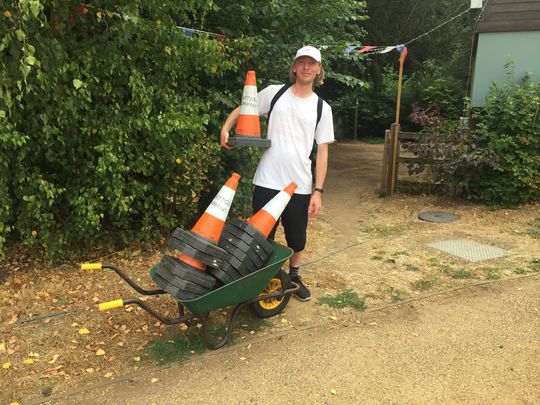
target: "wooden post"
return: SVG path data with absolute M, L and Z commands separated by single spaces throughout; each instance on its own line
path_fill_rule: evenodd
M 358 140 L 357 139 L 357 131 L 358 113 L 358 102 L 356 102 L 355 110 L 354 121 L 354 141 Z
M 407 54 L 407 49 L 405 46 L 401 51 L 398 84 L 396 106 L 396 116 L 395 123 L 391 127 L 391 139 L 392 163 L 390 167 L 391 173 L 387 182 L 387 195 L 393 194 L 395 190 L 395 185 L 398 173 L 397 173 L 399 149 L 399 130 L 400 126 L 399 122 L 401 97 L 403 74 L 403 67 L 405 58 Z
M 387 178 L 389 171 L 389 161 L 388 156 L 389 158 L 390 138 L 390 130 L 385 130 L 384 145 L 383 154 L 382 173 L 381 186 L 380 190 L 382 194 L 386 195 L 386 190 Z

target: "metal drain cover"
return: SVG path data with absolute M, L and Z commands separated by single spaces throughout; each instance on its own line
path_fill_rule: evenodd
M 449 253 L 469 261 L 476 262 L 506 256 L 506 251 L 500 248 L 488 245 L 485 245 L 475 241 L 469 240 L 449 240 L 428 244 L 427 246 Z
M 431 211 L 429 212 L 423 212 L 418 215 L 419 219 L 430 222 L 443 223 L 447 223 L 455 221 L 460 217 L 457 215 L 443 212 Z

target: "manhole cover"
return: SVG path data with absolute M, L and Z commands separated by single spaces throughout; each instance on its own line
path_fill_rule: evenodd
M 506 251 L 500 248 L 488 245 L 485 245 L 475 241 L 469 240 L 447 240 L 449 241 L 444 241 L 428 244 L 428 246 L 454 255 L 469 261 L 476 262 L 506 256 Z
M 418 215 L 419 219 L 430 222 L 443 223 L 447 223 L 455 221 L 460 217 L 457 215 L 443 212 L 431 211 L 429 212 L 423 212 Z

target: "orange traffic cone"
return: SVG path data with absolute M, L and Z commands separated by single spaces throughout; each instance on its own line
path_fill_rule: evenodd
M 291 182 L 285 189 L 281 191 L 261 209 L 250 218 L 246 221 L 255 227 L 266 237 L 269 235 L 291 198 L 297 186 L 294 182 Z
M 236 135 L 260 137 L 260 125 L 258 107 L 258 102 L 256 82 L 256 75 L 255 71 L 251 70 L 247 72 L 245 82 L 240 110 L 240 114 L 236 126 Z
M 238 182 L 241 176 L 234 172 L 230 178 L 229 178 L 194 226 L 191 231 L 217 244 L 219 240 L 227 218 L 238 184 Z M 183 254 L 179 257 L 181 261 L 199 269 L 204 270 L 207 265 L 185 254 Z
M 236 126 L 236 136 L 229 138 L 229 145 L 242 146 L 253 146 L 263 148 L 269 148 L 271 144 L 270 140 L 261 138 L 257 91 L 256 82 L 256 74 L 254 70 L 247 71 L 240 110 L 240 114 Z

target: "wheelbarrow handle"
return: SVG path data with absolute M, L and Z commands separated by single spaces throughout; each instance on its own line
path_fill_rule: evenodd
M 101 311 L 106 311 L 111 309 L 123 307 L 124 305 L 124 300 L 122 299 L 118 299 L 116 300 L 100 303 L 97 308 Z
M 109 264 L 95 263 L 82 263 L 81 266 L 81 270 L 97 270 L 108 269 L 112 270 L 126 282 L 134 289 L 141 294 L 146 295 L 156 295 L 165 294 L 165 291 L 161 290 L 162 289 L 147 290 L 141 287 L 137 284 L 123 271 L 117 267 Z
M 102 268 L 102 263 L 98 262 L 96 263 L 82 263 L 81 266 L 81 270 L 101 270 Z

